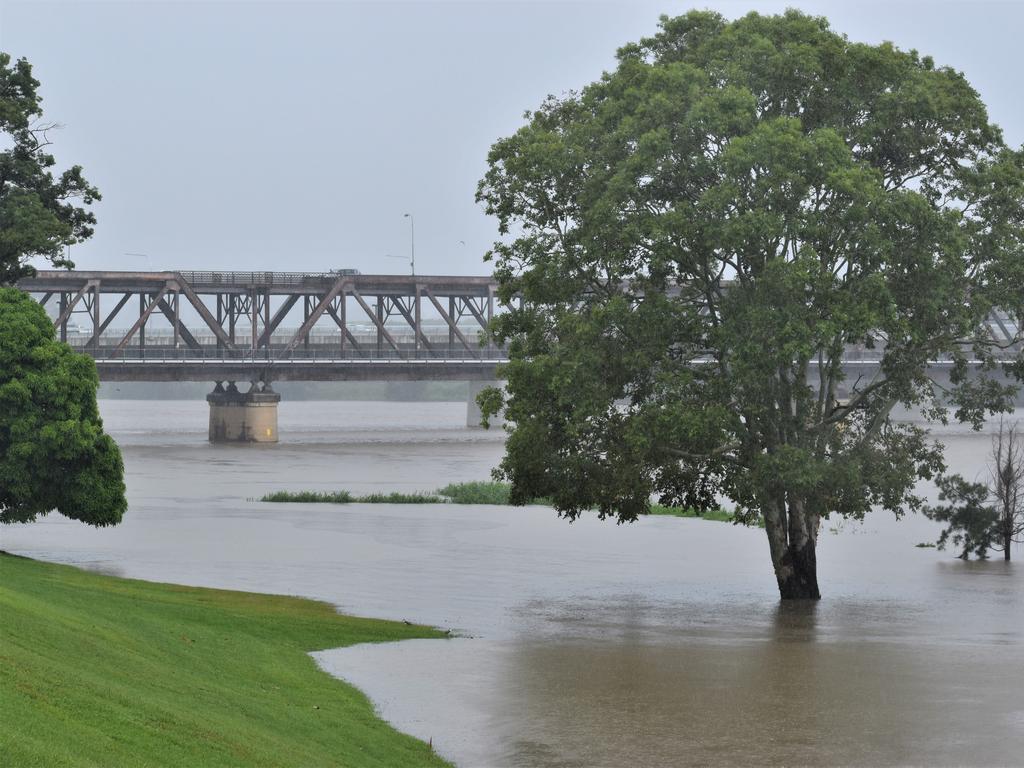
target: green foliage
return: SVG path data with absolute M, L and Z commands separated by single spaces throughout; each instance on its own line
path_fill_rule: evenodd
M 126 507 L 120 452 L 110 438 L 104 435 L 96 407 L 97 378 L 93 362 L 54 340 L 53 326 L 43 310 L 16 290 L 0 288 L 0 522 L 25 522 L 56 508 L 66 516 L 99 526 L 118 523 Z M 56 161 L 45 151 L 53 125 L 42 122 L 41 99 L 28 62 L 0 52 L 0 132 L 8 148 L 0 152 L 0 287 L 36 272 L 26 261 L 39 256 L 58 266 L 73 266 L 63 255 L 63 248 L 91 236 L 95 217 L 70 201 L 88 205 L 100 198 L 96 189 L 88 185 L 77 165 L 55 178 L 50 170 Z
M 53 324 L 38 304 L 16 288 L 0 288 L 0 523 L 28 522 L 55 509 L 68 517 L 99 526 L 119 523 L 126 508 L 121 454 L 113 440 L 104 433 L 96 402 L 97 374 L 92 359 L 55 340 Z
M 914 485 L 943 469 L 941 451 L 920 428 L 893 423 L 889 412 L 899 402 L 945 420 L 950 404 L 956 417 L 979 425 L 988 413 L 1007 409 L 1014 389 L 994 381 L 998 353 L 982 322 L 993 305 L 1024 314 L 1024 152 L 1009 149 L 964 75 L 910 51 L 850 42 L 821 19 L 789 10 L 779 17 L 751 14 L 732 22 L 710 11 L 662 19 L 660 33 L 619 50 L 617 68 L 577 93 L 545 101 L 516 133 L 493 144 L 478 196 L 505 236 L 491 251 L 502 300 L 522 299 L 493 323 L 493 338 L 511 346 L 506 399 L 490 391 L 478 400 L 488 416 L 503 407 L 511 429 L 498 478 L 512 482 L 512 503 L 547 496 L 570 519 L 588 508 L 626 522 L 647 511 L 652 494 L 671 506 L 713 510 L 722 495 L 735 501 L 740 519 L 763 515 L 783 596 L 817 596 L 813 545 L 822 516 L 861 517 L 875 505 L 897 513 L 923 505 Z M 860 346 L 882 360 L 878 368 L 847 382 L 841 363 L 846 348 Z M 954 362 L 952 388 L 933 382 L 927 362 L 946 356 Z
M 266 494 L 260 500 L 264 502 L 272 502 L 287 503 L 291 502 L 308 503 L 349 503 L 353 501 L 353 496 L 347 491 L 342 490 L 330 492 L 300 491 L 296 492 L 288 491 L 278 491 Z
M 1011 544 L 1024 540 L 1024 434 L 1016 424 L 1006 425 L 1001 419 L 998 432 L 994 435 L 991 455 L 991 482 L 987 484 L 967 481 L 960 475 L 942 476 L 937 482 L 940 492 L 939 500 L 947 503 L 925 507 L 924 513 L 932 519 L 947 524 L 935 546 L 942 550 L 950 542 L 960 549 L 959 558 L 968 559 L 972 555 L 985 560 L 990 550 L 1002 551 L 1006 560 L 1011 560 Z
M 64 254 L 65 247 L 89 238 L 93 234 L 94 214 L 75 204 L 78 200 L 85 207 L 100 199 L 100 193 L 84 179 L 81 167 L 76 165 L 55 177 L 51 171 L 56 161 L 45 149 L 52 143 L 48 134 L 58 126 L 42 121 L 41 98 L 37 93 L 39 83 L 32 75 L 31 65 L 23 58 L 13 62 L 9 54 L 0 51 L 0 133 L 11 147 L 0 152 L 0 285 L 12 283 L 36 272 L 26 261 L 34 257 L 41 257 L 60 267 L 74 267 Z
M 417 493 L 388 492 L 390 493 L 374 493 L 354 498 L 354 501 L 360 503 L 405 504 L 430 504 L 443 503 L 445 500 L 433 494 Z
M 509 484 L 493 482 L 467 482 L 447 485 L 433 494 L 425 493 L 404 493 L 400 492 L 378 493 L 356 496 L 345 490 L 329 492 L 301 491 L 277 491 L 265 495 L 259 500 L 266 502 L 334 503 L 429 504 L 451 503 L 460 504 L 485 504 L 504 505 L 509 503 Z
M 961 549 L 959 558 L 968 559 L 972 555 L 984 560 L 996 539 L 998 512 L 989 502 L 989 490 L 985 484 L 967 482 L 958 475 L 939 478 L 940 500 L 949 503 L 927 507 L 924 511 L 931 519 L 947 524 L 936 543 L 937 549 L 944 549 L 949 542 Z
M 277 491 L 264 495 L 260 500 L 266 502 L 335 503 L 436 504 L 449 502 L 459 504 L 508 504 L 509 487 L 507 484 L 488 482 L 452 483 L 432 494 L 416 492 L 412 493 L 393 492 L 385 493 L 374 493 L 356 497 L 346 490 L 328 492 L 300 491 Z
M 259 500 L 266 502 L 331 503 L 391 503 L 428 504 L 449 503 L 467 505 L 509 505 L 512 487 L 510 483 L 478 481 L 449 484 L 438 490 L 436 494 L 406 493 L 376 493 L 357 497 L 344 490 L 332 492 L 297 491 L 277 491 L 265 495 Z M 743 518 L 719 508 L 702 510 L 653 504 L 642 514 L 694 518 L 764 527 L 760 517 Z M 551 506 L 550 499 L 538 498 L 525 502 L 534 505 Z
M 376 717 L 370 702 L 359 690 L 319 670 L 308 651 L 372 642 L 445 637 L 443 632 L 416 625 L 343 616 L 328 604 L 297 598 L 203 589 L 120 579 L 0 554 L 0 647 L 4 658 L 0 686 L 4 725 L 0 732 L 0 753 L 4 766 L 59 768 L 63 766 L 350 766 L 447 766 L 426 744 L 398 732 Z
M 510 486 L 506 483 L 480 481 L 449 484 L 438 490 L 438 494 L 447 498 L 453 503 L 460 504 L 481 504 L 504 505 L 509 504 L 509 496 Z
M 497 413 L 503 408 L 504 402 L 504 394 L 502 388 L 492 387 L 485 387 L 476 395 L 476 401 L 480 409 L 482 416 L 480 425 L 486 428 L 490 428 L 489 416 Z
M 461 504 L 484 504 L 507 505 L 511 504 L 511 484 L 503 482 L 491 481 L 478 481 L 449 484 L 436 492 L 454 503 Z M 544 497 L 536 497 L 523 502 L 532 505 L 551 506 L 551 500 Z

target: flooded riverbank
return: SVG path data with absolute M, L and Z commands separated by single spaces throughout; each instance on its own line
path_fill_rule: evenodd
M 485 479 L 502 454 L 501 432 L 465 429 L 462 403 L 282 403 L 278 446 L 211 446 L 205 442 L 205 403 L 105 401 L 100 405 L 108 428 L 124 449 L 130 509 L 121 527 L 96 531 L 56 516 L 31 526 L 0 528 L 0 547 L 19 554 L 77 564 L 124 576 L 217 587 L 295 594 L 330 600 L 346 612 L 429 623 L 455 629 L 463 639 L 360 647 L 318 654 L 321 665 L 366 689 L 385 717 L 462 765 L 558 766 L 772 763 L 857 764 L 1021 764 L 1024 746 L 1024 570 L 1000 561 L 969 564 L 913 544 L 935 539 L 936 526 L 923 518 L 875 515 L 862 524 L 825 524 L 819 548 L 823 602 L 813 607 L 779 608 L 763 531 L 698 520 L 650 518 L 625 527 L 587 517 L 570 526 L 547 509 L 453 506 L 261 504 L 252 500 L 273 489 L 430 491 L 449 482 Z M 989 438 L 952 429 L 942 436 L 952 464 L 969 477 L 982 470 Z

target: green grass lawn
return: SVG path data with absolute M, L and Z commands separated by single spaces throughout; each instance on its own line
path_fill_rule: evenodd
M 339 615 L 329 604 L 303 599 L 197 588 L 120 579 L 0 553 L 0 766 L 188 766 L 192 768 L 219 766 L 364 766 L 447 765 L 424 743 L 399 733 L 376 717 L 367 698 L 354 688 L 321 672 L 307 651 L 362 643 L 446 636 L 431 628 Z

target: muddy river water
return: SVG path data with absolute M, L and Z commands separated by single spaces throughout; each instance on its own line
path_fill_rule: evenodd
M 327 650 L 314 655 L 323 667 L 368 692 L 382 716 L 463 766 L 648 766 L 766 764 L 865 765 L 1024 765 L 1024 569 L 1016 562 L 963 563 L 946 553 L 912 546 L 936 537 L 935 524 L 913 515 L 898 522 L 880 512 L 862 524 L 826 523 L 818 547 L 823 600 L 815 606 L 778 605 L 763 531 L 698 520 L 650 518 L 625 527 L 587 517 L 571 525 L 539 507 L 265 504 L 252 500 L 275 489 L 432 490 L 449 482 L 487 479 L 503 450 L 501 432 L 465 429 L 464 403 L 281 403 L 281 444 L 274 446 L 212 446 L 207 443 L 205 403 L 103 401 L 100 410 L 124 453 L 130 509 L 122 525 L 98 531 L 54 515 L 37 524 L 0 528 L 0 549 L 143 579 L 307 596 L 330 601 L 346 612 L 427 623 L 453 629 L 458 638 Z M 941 433 L 951 465 L 971 477 L 982 471 L 989 438 L 948 428 Z

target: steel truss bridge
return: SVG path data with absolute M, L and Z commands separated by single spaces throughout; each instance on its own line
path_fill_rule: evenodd
M 37 296 L 53 317 L 61 339 L 95 358 L 101 380 L 119 381 L 322 380 L 430 379 L 493 380 L 496 366 L 508 359 L 505 349 L 480 343 L 483 331 L 494 315 L 496 283 L 490 277 L 371 275 L 334 273 L 169 271 L 165 272 L 70 271 L 48 270 L 19 282 L 18 287 Z
M 490 277 L 373 275 L 332 273 L 167 271 L 163 272 L 73 271 L 48 270 L 17 283 L 20 288 L 37 296 L 53 317 L 61 339 L 95 357 L 100 379 L 114 381 L 225 381 L 420 380 L 443 379 L 478 381 L 494 380 L 496 366 L 507 360 L 507 349 L 479 343 L 496 310 L 496 284 Z M 1019 354 L 1023 331 L 1019 319 L 998 310 L 987 319 L 988 331 L 1010 357 Z M 847 349 L 846 367 L 861 371 L 878 367 L 878 351 Z M 941 368 L 949 362 L 934 361 Z

